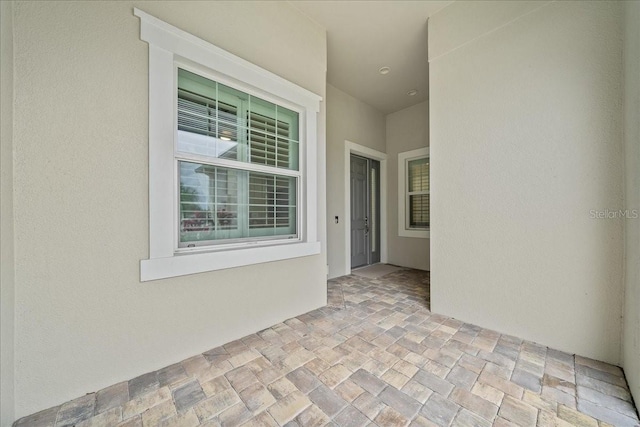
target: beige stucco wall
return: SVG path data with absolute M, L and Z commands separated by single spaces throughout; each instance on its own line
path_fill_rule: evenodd
M 386 119 L 386 132 L 388 163 L 389 167 L 388 172 L 389 179 L 388 184 L 388 203 L 387 210 L 389 222 L 388 231 L 388 255 L 389 263 L 424 270 L 429 270 L 429 239 L 400 237 L 398 233 L 398 205 L 400 201 L 398 193 L 398 153 L 409 151 L 429 146 L 429 128 L 428 123 L 429 119 L 428 100 L 416 105 L 388 115 Z
M 10 426 L 14 417 L 14 297 L 15 293 L 14 278 L 13 209 L 13 138 L 12 125 L 13 81 L 13 49 L 12 4 L 8 2 L 0 2 L 0 91 L 1 95 L 0 114 L 0 184 L 0 264 L 0 402 L 0 427 Z
M 640 2 L 626 1 L 624 7 L 625 23 L 624 46 L 624 83 L 625 87 L 624 106 L 625 176 L 625 209 L 640 211 Z M 630 218 L 625 221 L 625 277 L 623 359 L 623 365 L 628 383 L 636 404 L 640 404 L 640 218 Z
M 546 0 L 530 0 L 508 1 L 497 0 L 463 1 L 456 2 L 437 12 L 438 17 L 428 21 L 429 35 L 437 38 L 433 43 L 429 43 L 429 57 L 433 59 L 445 54 L 514 20 L 529 12 L 537 9 L 550 1 Z
M 614 363 L 621 362 L 623 241 L 623 219 L 593 219 L 590 210 L 615 210 L 623 208 L 622 78 L 622 2 L 539 2 L 516 16 L 508 12 L 514 7 L 506 2 L 486 3 L 492 15 L 505 18 L 469 38 L 461 38 L 451 46 L 447 34 L 464 31 L 477 19 L 473 2 L 457 2 L 430 18 L 429 42 L 430 50 L 431 256 L 431 302 L 433 311 L 567 351 Z
M 345 140 L 382 152 L 386 152 L 385 127 L 385 116 L 379 111 L 331 85 L 327 85 L 327 202 L 327 227 L 329 278 L 350 274 L 350 266 L 346 262 L 345 236 L 349 231 L 350 224 L 348 218 L 344 218 L 345 205 Z M 334 221 L 334 216 L 339 216 L 339 224 Z
M 26 2 L 14 4 L 15 78 L 14 147 L 16 294 L 16 341 L 15 346 L 16 418 L 181 360 L 325 304 L 326 282 L 324 163 L 324 105 L 320 118 L 318 167 L 320 171 L 318 197 L 319 235 L 323 241 L 322 255 L 144 283 L 139 283 L 139 261 L 148 257 L 148 45 L 139 39 L 140 25 L 132 10 L 135 6 L 316 93 L 325 96 L 326 33 L 285 2 Z

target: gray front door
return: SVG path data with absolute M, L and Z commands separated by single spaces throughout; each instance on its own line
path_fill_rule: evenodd
M 369 241 L 368 218 L 369 214 L 368 185 L 368 160 L 351 154 L 350 175 L 351 187 L 351 267 L 354 268 L 369 264 Z

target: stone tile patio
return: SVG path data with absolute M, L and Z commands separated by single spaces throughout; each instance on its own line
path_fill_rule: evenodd
M 330 281 L 328 287 L 329 305 L 186 360 L 19 420 L 15 426 L 288 426 L 491 426 L 640 426 L 621 368 L 569 354 L 432 313 L 429 309 L 429 276 L 427 272 L 404 269 L 375 280 L 351 275 Z

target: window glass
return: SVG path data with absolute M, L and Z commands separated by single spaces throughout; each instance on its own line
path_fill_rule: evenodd
M 422 195 L 410 195 L 410 201 L 409 199 L 410 208 L 410 228 L 429 228 L 429 194 L 424 194 Z
M 408 171 L 409 177 L 408 188 L 408 192 L 428 191 L 429 187 L 429 158 L 420 158 L 422 159 L 410 160 L 408 163 Z
M 179 193 L 179 248 L 192 247 L 231 242 L 235 240 L 297 237 L 297 196 L 298 176 L 281 175 L 282 170 L 298 171 L 299 143 L 298 125 L 299 115 L 293 111 L 182 69 L 178 69 L 177 108 L 177 135 L 176 151 L 179 156 L 178 164 L 180 188 Z M 220 158 L 238 163 L 229 168 L 229 163 L 220 164 Z
M 192 243 L 210 241 L 220 239 L 239 238 L 240 234 L 238 223 L 238 216 L 240 209 L 238 197 L 238 188 L 241 171 L 187 162 L 179 162 L 180 180 L 180 246 L 185 247 Z
M 267 236 L 292 235 L 296 234 L 296 179 L 292 177 L 287 177 L 253 172 L 249 172 L 249 226 L 248 235 L 252 237 Z
M 239 161 L 284 169 L 298 170 L 299 148 L 298 113 L 179 68 L 178 73 L 178 133 L 177 150 L 181 152 Z
M 179 166 L 180 177 L 179 236 L 179 247 L 193 247 L 213 244 L 221 240 L 268 237 L 286 237 L 295 236 L 297 232 L 297 178 L 180 161 Z
M 407 161 L 408 217 L 408 228 L 429 229 L 429 157 L 420 158 Z

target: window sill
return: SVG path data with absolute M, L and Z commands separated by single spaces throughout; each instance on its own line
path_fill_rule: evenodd
M 430 237 L 430 230 L 417 230 L 403 229 L 399 229 L 399 237 L 420 238 L 429 239 Z
M 320 254 L 321 248 L 320 242 L 311 242 L 309 243 L 297 243 L 274 246 L 255 247 L 217 252 L 213 252 L 182 254 L 161 258 L 154 258 L 140 261 L 141 281 L 148 281 L 232 268 Z

